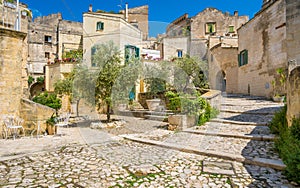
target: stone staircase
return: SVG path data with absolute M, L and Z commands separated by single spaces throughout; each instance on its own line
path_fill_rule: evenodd
M 281 108 L 283 104 L 277 103 L 256 97 L 252 97 L 229 95 L 223 97 L 220 113 L 217 118 L 216 118 L 202 126 L 198 126 L 186 129 L 180 132 L 165 135 L 158 140 L 154 140 L 147 136 L 147 134 L 123 135 L 124 138 L 134 141 L 163 147 L 196 154 L 214 157 L 266 167 L 282 170 L 285 166 L 275 150 L 274 143 L 275 135 L 271 135 L 268 125 L 274 115 L 275 112 Z

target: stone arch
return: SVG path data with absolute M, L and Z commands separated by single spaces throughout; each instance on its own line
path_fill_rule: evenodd
M 44 83 L 34 82 L 36 83 L 33 83 L 30 87 L 30 97 L 32 98 L 40 94 L 40 93 L 45 91 L 45 87 Z

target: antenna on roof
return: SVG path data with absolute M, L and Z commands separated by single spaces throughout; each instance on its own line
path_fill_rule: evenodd
M 123 9 L 122 6 L 123 2 L 122 4 L 122 0 L 120 0 L 120 5 L 116 5 L 119 7 L 122 9 Z

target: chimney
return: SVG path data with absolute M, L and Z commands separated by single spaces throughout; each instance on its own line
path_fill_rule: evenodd
M 93 8 L 91 3 L 89 6 L 89 12 L 93 12 Z
M 126 1 L 125 8 L 125 19 L 128 23 L 128 3 Z
M 234 16 L 238 17 L 236 16 L 238 16 L 238 11 L 234 11 Z

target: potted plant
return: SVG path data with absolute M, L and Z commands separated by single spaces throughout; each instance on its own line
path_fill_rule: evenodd
M 274 93 L 272 98 L 274 102 L 283 102 L 285 98 L 284 90 L 285 90 L 286 75 L 284 69 L 282 68 L 280 68 L 276 70 L 277 75 L 279 76 L 279 80 L 274 80 L 273 79 L 272 84 L 274 91 Z
M 52 115 L 47 121 L 46 119 L 46 126 L 47 124 L 46 130 L 49 136 L 50 135 L 54 135 L 56 132 L 56 126 L 54 126 L 55 124 L 55 119 L 56 117 Z

